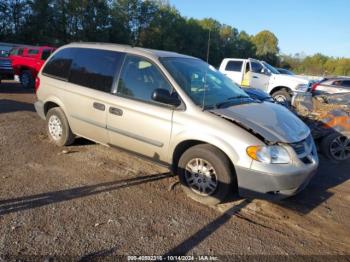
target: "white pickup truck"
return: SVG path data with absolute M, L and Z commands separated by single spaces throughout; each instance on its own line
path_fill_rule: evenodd
M 280 102 L 290 102 L 294 92 L 306 92 L 309 90 L 310 84 L 308 80 L 296 76 L 280 74 L 274 67 L 265 62 L 249 58 L 250 59 L 245 59 L 225 58 L 220 65 L 219 70 L 239 85 L 262 89 L 264 91 L 268 93 L 276 100 Z

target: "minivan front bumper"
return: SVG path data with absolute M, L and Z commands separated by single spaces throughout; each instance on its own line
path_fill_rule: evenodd
M 275 199 L 282 199 L 296 194 L 305 188 L 317 171 L 319 161 L 315 144 L 310 133 L 308 137 L 301 141 L 289 144 L 279 144 L 287 150 L 290 156 L 290 162 L 287 164 L 268 164 L 253 160 L 250 167 L 235 166 L 239 189 L 239 193 L 243 196 L 249 196 L 253 194 L 255 196 L 262 196 Z
M 235 167 L 238 181 L 239 185 L 239 192 L 241 196 L 260 196 L 268 194 L 269 197 L 280 198 L 284 198 L 295 195 L 306 187 L 309 182 L 316 172 L 318 165 L 318 161 L 313 164 L 289 172 L 281 171 L 279 173 L 277 168 L 277 173 L 268 173 L 256 170 L 245 168 L 239 167 Z

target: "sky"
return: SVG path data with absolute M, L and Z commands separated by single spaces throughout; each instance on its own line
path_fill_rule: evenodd
M 170 4 L 178 9 L 183 16 L 196 18 L 200 19 L 210 17 L 215 19 L 224 24 L 230 25 L 236 28 L 240 31 L 243 30 L 250 34 L 255 34 L 263 30 L 269 30 L 275 34 L 279 40 L 280 51 L 285 54 L 305 53 L 307 55 L 311 55 L 317 53 L 321 53 L 330 56 L 350 58 L 350 0 L 170 0 Z

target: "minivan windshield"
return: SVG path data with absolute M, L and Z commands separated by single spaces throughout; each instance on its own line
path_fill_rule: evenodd
M 269 69 L 271 73 L 276 74 L 280 74 L 277 69 L 272 66 L 269 64 L 263 61 L 262 63 L 265 67 Z
M 186 93 L 192 100 L 197 105 L 205 109 L 216 108 L 238 104 L 254 102 L 254 100 L 236 84 L 231 80 L 210 65 L 201 60 L 194 58 L 170 57 L 164 57 L 159 59 L 177 83 Z

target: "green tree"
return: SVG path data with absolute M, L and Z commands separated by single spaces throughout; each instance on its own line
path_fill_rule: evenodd
M 31 11 L 27 18 L 26 24 L 27 26 L 23 29 L 23 34 L 28 42 L 32 43 L 45 44 L 52 44 L 51 41 L 55 33 L 52 29 L 53 21 L 53 16 L 54 12 L 53 7 L 53 0 L 32 0 L 28 2 Z
M 117 0 L 115 8 L 120 10 L 121 17 L 128 20 L 126 25 L 130 33 L 130 40 L 133 45 L 140 45 L 140 36 L 142 32 L 147 29 L 150 24 L 155 16 L 157 11 L 159 10 L 157 5 L 153 1 L 145 0 L 144 1 L 140 0 Z
M 235 46 L 234 45 L 234 50 L 232 50 L 232 53 L 235 55 L 232 57 L 245 58 L 256 57 L 256 47 L 252 40 L 252 36 L 248 35 L 245 31 L 241 31 L 238 36 L 238 40 Z
M 279 51 L 278 44 L 278 40 L 276 36 L 271 32 L 266 30 L 264 30 L 255 35 L 252 39 L 252 41 L 254 44 L 256 48 L 256 54 L 257 58 L 265 60 L 270 63 L 275 64 L 279 61 L 278 60 L 277 55 Z
M 23 30 L 26 26 L 26 20 L 29 14 L 28 10 L 30 11 L 27 0 L 2 0 L 0 4 L 0 39 L 7 41 L 11 41 L 18 42 L 19 40 L 23 40 L 22 33 L 23 35 Z
M 156 13 L 148 27 L 143 30 L 140 35 L 140 41 L 141 45 L 147 47 L 157 49 L 167 50 L 172 51 L 185 52 L 185 41 L 182 34 L 183 29 L 186 27 L 186 21 L 179 13 L 176 9 L 168 5 L 163 4 L 159 8 L 158 12 Z

